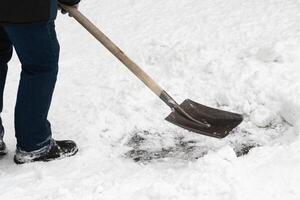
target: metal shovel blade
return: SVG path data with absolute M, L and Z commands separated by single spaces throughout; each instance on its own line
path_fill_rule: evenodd
M 203 125 L 189 119 L 180 113 L 175 110 L 165 119 L 172 123 L 190 131 L 212 137 L 221 138 L 225 137 L 237 126 L 243 121 L 242 115 L 221 110 L 208 107 L 195 102 L 189 99 L 187 99 L 179 106 L 192 117 L 198 121 L 207 123 L 211 126 L 204 127 Z

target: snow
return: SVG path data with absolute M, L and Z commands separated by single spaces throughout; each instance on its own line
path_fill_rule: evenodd
M 153 95 L 150 91 L 73 20 L 65 16 L 58 16 L 57 27 L 61 48 L 60 73 L 49 118 L 52 122 L 55 139 L 75 139 L 81 149 L 77 156 L 47 163 L 35 163 L 17 166 L 12 161 L 15 144 L 13 132 L 13 110 L 18 82 L 19 64 L 16 57 L 11 61 L 5 96 L 5 107 L 3 117 L 7 133 L 5 137 L 9 150 L 9 155 L 0 160 L 0 199 L 44 200 L 51 199 L 59 200 L 80 199 L 94 200 L 99 199 L 111 200 L 120 199 L 158 200 L 162 199 L 179 200 L 186 199 L 227 200 L 277 200 L 281 199 L 296 200 L 300 199 L 300 142 L 299 138 L 300 124 L 300 68 L 300 25 L 299 0 L 251 0 L 247 1 L 233 0 L 207 0 L 203 1 L 189 0 L 143 0 L 103 1 L 91 0 L 82 2 L 80 9 L 86 15 L 179 102 L 188 98 L 206 105 L 244 114 L 245 121 L 228 137 L 221 140 L 190 133 L 163 120 L 170 112 L 169 108 Z

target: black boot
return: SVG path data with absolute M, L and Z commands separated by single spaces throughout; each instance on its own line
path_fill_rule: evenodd
M 4 142 L 2 142 L 4 141 L 0 139 L 0 156 L 6 155 L 7 153 L 6 146 Z
M 4 130 L 2 126 L 0 126 L 0 156 L 6 155 L 7 153 L 6 146 L 3 140 Z
M 42 153 L 38 151 L 30 152 L 26 152 L 17 149 L 16 153 L 14 157 L 14 162 L 17 164 L 22 164 L 32 162 L 40 161 L 44 161 L 45 162 L 72 156 L 76 154 L 78 152 L 78 148 L 75 142 L 71 141 L 72 140 L 58 141 L 52 140 L 50 145 L 46 150 L 45 152 L 43 149 Z

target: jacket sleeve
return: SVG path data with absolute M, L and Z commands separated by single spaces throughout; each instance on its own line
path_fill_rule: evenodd
M 58 0 L 60 3 L 71 6 L 78 4 L 80 1 L 81 0 Z

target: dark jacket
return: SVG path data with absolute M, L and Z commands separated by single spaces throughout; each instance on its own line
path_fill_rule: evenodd
M 10 25 L 25 24 L 29 24 L 41 22 L 44 22 L 55 19 L 57 14 L 57 0 L 0 0 L 0 25 Z M 58 0 L 62 3 L 69 5 L 74 5 L 80 2 L 80 0 Z

